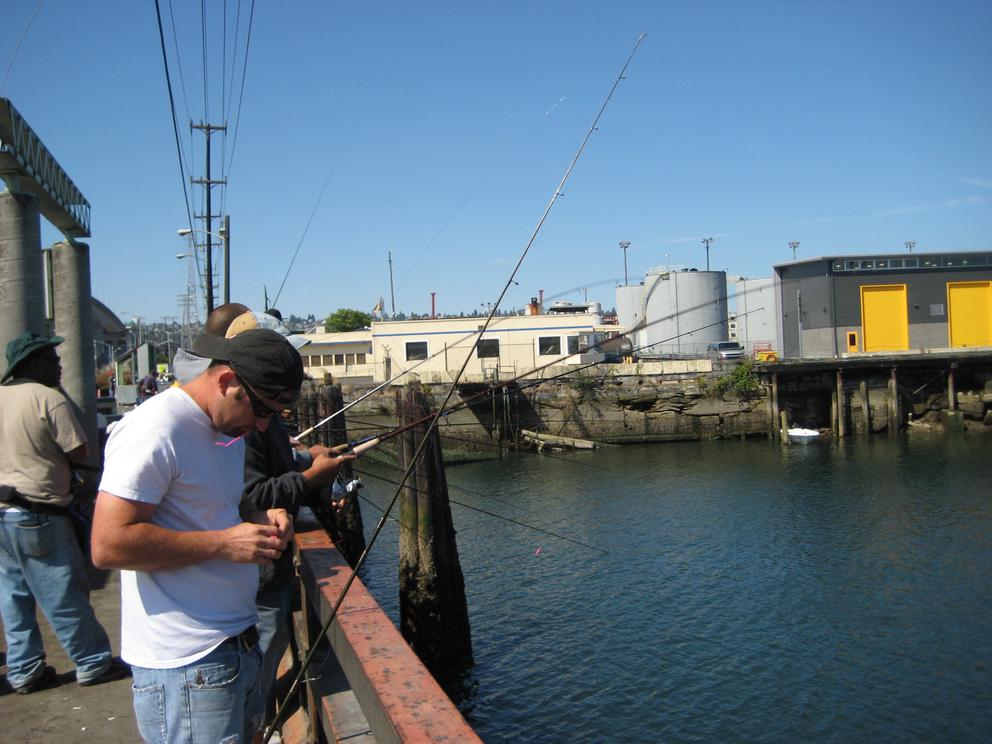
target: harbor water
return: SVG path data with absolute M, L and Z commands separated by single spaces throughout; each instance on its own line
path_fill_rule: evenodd
M 992 736 L 992 442 L 988 437 L 871 438 L 786 447 L 759 440 L 630 446 L 562 456 L 513 455 L 507 459 L 448 468 L 451 499 L 596 546 L 600 552 L 452 504 L 469 604 L 476 664 L 465 680 L 461 708 L 486 742 L 980 742 Z M 387 611 L 396 618 L 396 523 L 391 521 L 373 551 L 364 578 Z M 366 477 L 368 497 L 381 504 L 392 495 L 391 488 Z M 365 505 L 366 524 L 374 524 L 379 515 Z

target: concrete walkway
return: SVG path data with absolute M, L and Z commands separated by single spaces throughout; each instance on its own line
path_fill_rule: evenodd
M 15 694 L 6 679 L 6 644 L 0 634 L 0 737 L 2 744 L 69 744 L 99 742 L 111 744 L 140 742 L 132 706 L 131 683 L 130 678 L 83 688 L 75 682 L 75 669 L 56 639 L 43 615 L 39 613 L 48 661 L 59 672 L 54 686 L 28 695 Z M 120 596 L 119 573 L 90 570 L 91 602 L 101 623 L 108 632 L 115 656 L 120 652 Z

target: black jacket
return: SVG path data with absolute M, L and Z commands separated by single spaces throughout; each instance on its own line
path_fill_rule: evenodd
M 245 465 L 245 488 L 241 503 L 241 512 L 244 517 L 254 511 L 282 508 L 287 510 L 295 519 L 301 506 L 306 504 L 309 497 L 319 495 L 319 489 L 311 491 L 294 458 L 288 435 L 278 417 L 274 417 L 264 432 L 255 431 L 245 437 L 246 450 Z M 277 591 L 287 586 L 292 577 L 292 549 L 287 549 L 272 567 L 264 566 L 260 568 L 259 592 Z

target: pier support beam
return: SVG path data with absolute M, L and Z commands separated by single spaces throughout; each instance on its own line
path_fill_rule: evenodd
M 955 372 L 957 367 L 957 363 L 952 363 L 947 376 L 947 386 L 948 410 L 953 411 L 957 409 L 956 399 L 955 378 Z
M 8 342 L 27 330 L 41 334 L 46 332 L 42 254 L 40 248 L 40 216 L 38 199 L 33 195 L 0 190 L 0 349 L 4 348 Z
M 859 383 L 859 391 L 862 409 L 862 416 L 864 428 L 864 433 L 866 436 L 871 434 L 870 400 L 868 396 L 867 381 L 863 378 Z
M 898 433 L 901 421 L 898 388 L 897 372 L 896 367 L 892 367 L 889 381 L 888 400 L 888 414 L 889 418 L 888 429 L 890 435 L 894 435 Z
M 844 393 L 843 378 L 843 373 L 839 368 L 836 373 L 836 387 L 837 415 L 837 421 L 836 434 L 838 438 L 844 438 L 846 435 L 846 427 L 845 414 L 846 402 Z
M 779 394 L 778 377 L 777 372 L 773 372 L 769 400 L 771 408 L 770 411 L 770 424 L 773 436 L 778 427 L 779 417 Z
M 97 466 L 100 455 L 96 414 L 96 386 L 94 349 L 92 329 L 92 307 L 89 247 L 82 243 L 59 242 L 52 246 L 51 255 L 54 322 L 55 333 L 66 340 L 58 349 L 63 369 L 62 388 L 77 407 L 77 414 L 89 440 L 89 464 Z

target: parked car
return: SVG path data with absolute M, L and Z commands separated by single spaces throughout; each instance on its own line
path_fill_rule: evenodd
M 710 344 L 707 348 L 707 354 L 711 359 L 718 360 L 738 360 L 743 358 L 744 354 L 744 349 L 737 341 L 727 341 Z

